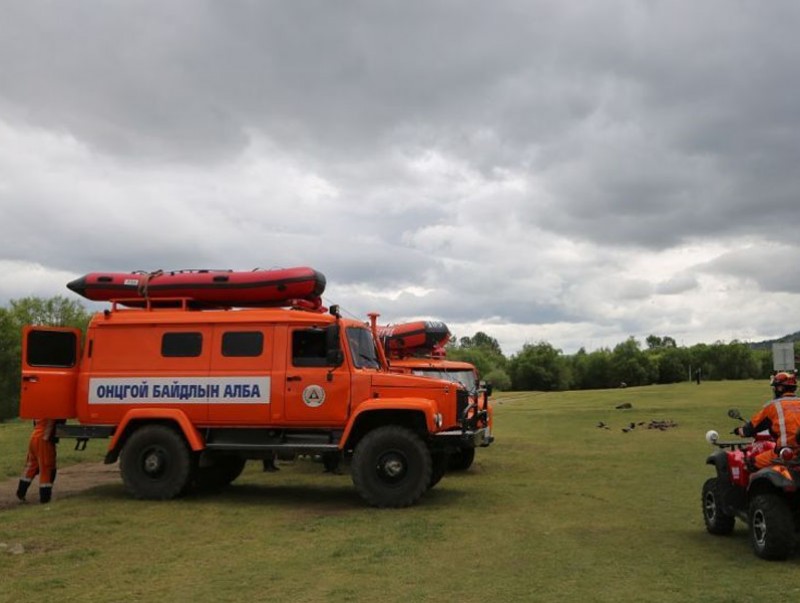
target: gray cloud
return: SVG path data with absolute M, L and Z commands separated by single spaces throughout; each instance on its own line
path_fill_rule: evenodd
M 554 1 L 459 4 L 446 0 L 384 5 L 362 3 L 233 1 L 156 4 L 8 3 L 0 27 L 0 215 L 7 228 L 0 243 L 0 259 L 25 285 L 0 289 L 0 300 L 48 290 L 46 274 L 58 279 L 95 270 L 313 265 L 328 275 L 330 294 L 356 312 L 379 308 L 388 318 L 425 316 L 496 329 L 516 345 L 544 334 L 574 348 L 583 329 L 590 341 L 658 334 L 709 339 L 784 334 L 749 301 L 756 294 L 773 295 L 771 311 L 784 314 L 796 305 L 797 284 L 771 268 L 793 257 L 794 243 L 783 238 L 786 226 L 797 223 L 799 86 L 795 83 L 799 6 L 785 0 L 757 6 L 724 2 L 615 2 L 577 7 Z

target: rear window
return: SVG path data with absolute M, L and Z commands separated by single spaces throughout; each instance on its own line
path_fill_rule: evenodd
M 222 355 L 226 357 L 256 357 L 262 355 L 264 344 L 263 332 L 225 332 L 222 338 Z
M 53 331 L 35 331 L 29 331 L 27 343 L 27 354 L 26 361 L 29 366 L 68 368 L 75 366 L 77 342 L 76 334 L 71 332 Z
M 165 333 L 162 338 L 161 352 L 163 357 L 197 357 L 201 355 L 202 349 L 202 334 L 198 332 L 181 332 L 177 333 Z

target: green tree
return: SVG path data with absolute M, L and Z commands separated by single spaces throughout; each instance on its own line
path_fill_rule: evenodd
M 508 365 L 508 372 L 511 379 L 513 389 L 526 391 L 530 390 L 549 391 L 568 389 L 569 381 L 569 373 L 566 362 L 562 356 L 560 351 L 545 341 L 534 344 L 525 344 L 520 352 L 510 359 Z
M 497 340 L 481 332 L 477 332 L 473 337 L 464 336 L 459 339 L 453 338 L 446 348 L 447 352 L 447 358 L 451 360 L 457 360 L 471 363 L 476 367 L 482 379 L 488 374 L 496 370 L 506 371 L 507 360 L 502 351 Z
M 665 347 L 650 353 L 650 357 L 656 366 L 658 383 L 664 384 L 681 382 L 688 378 L 689 366 L 689 355 L 687 350 L 675 347 Z
M 0 420 L 15 416 L 18 405 L 19 388 L 20 352 L 19 345 L 20 337 L 16 324 L 8 310 L 0 307 Z
M 493 388 L 498 391 L 507 391 L 511 389 L 511 378 L 504 369 L 496 368 L 485 374 L 484 380 L 492 384 Z
M 642 385 L 654 383 L 657 379 L 657 370 L 651 359 L 640 350 L 639 343 L 631 336 L 628 340 L 615 346 L 612 355 L 612 373 L 618 385 L 622 383 L 629 385 Z
M 0 419 L 18 416 L 21 369 L 21 333 L 23 326 L 28 325 L 76 327 L 84 331 L 91 315 L 79 302 L 69 300 L 60 296 L 47 299 L 30 297 L 10 301 L 8 308 L 0 308 Z

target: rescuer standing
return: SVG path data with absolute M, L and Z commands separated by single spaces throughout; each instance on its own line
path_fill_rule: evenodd
M 56 443 L 55 428 L 57 421 L 53 419 L 37 419 L 34 423 L 34 428 L 29 441 L 26 463 L 23 474 L 20 479 L 16 495 L 20 501 L 24 502 L 28 490 L 34 477 L 39 476 L 39 497 L 41 503 L 47 503 L 51 501 L 53 483 L 56 477 Z

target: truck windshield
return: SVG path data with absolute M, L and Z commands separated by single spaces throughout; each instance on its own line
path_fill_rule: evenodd
M 376 369 L 380 367 L 377 357 L 373 338 L 371 332 L 364 328 L 352 327 L 348 327 L 346 331 L 352 359 L 354 366 L 358 368 L 371 368 Z
M 452 371 L 432 369 L 415 369 L 412 374 L 421 376 L 445 380 L 456 383 L 462 384 L 470 392 L 477 390 L 477 381 L 474 372 L 470 370 L 452 370 Z

